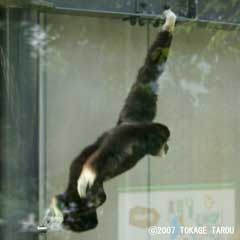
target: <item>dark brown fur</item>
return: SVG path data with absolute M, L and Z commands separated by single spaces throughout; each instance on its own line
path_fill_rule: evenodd
M 118 125 L 124 122 L 152 122 L 156 115 L 157 93 L 151 90 L 151 83 L 157 83 L 158 78 L 162 73 L 164 69 L 164 66 L 167 60 L 168 54 L 172 39 L 172 34 L 166 31 L 161 31 L 158 35 L 156 39 L 149 50 L 143 66 L 139 69 L 136 81 L 133 85 L 129 95 L 126 100 L 118 121 Z

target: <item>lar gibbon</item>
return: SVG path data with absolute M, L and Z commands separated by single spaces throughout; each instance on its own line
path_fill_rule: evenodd
M 158 85 L 157 80 L 164 70 L 164 66 L 167 60 L 170 46 L 172 41 L 172 33 L 175 25 L 176 17 L 174 13 L 169 9 L 163 11 L 166 18 L 161 30 L 158 34 L 156 39 L 148 51 L 144 64 L 139 70 L 136 80 L 132 87 L 121 112 L 119 118 L 115 127 L 107 131 L 101 136 L 91 145 L 87 146 L 71 164 L 68 185 L 65 192 L 56 196 L 52 200 L 52 207 L 57 215 L 61 214 L 64 227 L 77 232 L 85 231 L 96 227 L 98 223 L 96 211 L 97 207 L 104 203 L 106 196 L 103 186 L 104 182 L 132 168 L 147 154 L 154 155 L 159 155 L 166 154 L 168 150 L 168 141 L 170 134 L 168 127 L 162 124 L 152 122 L 156 114 Z

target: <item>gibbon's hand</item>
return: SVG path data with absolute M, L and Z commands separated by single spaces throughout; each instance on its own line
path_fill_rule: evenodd
M 175 14 L 171 9 L 168 9 L 164 11 L 163 14 L 164 15 L 166 19 L 164 24 L 162 28 L 164 30 L 171 32 L 175 31 L 174 30 L 176 19 L 177 18 Z

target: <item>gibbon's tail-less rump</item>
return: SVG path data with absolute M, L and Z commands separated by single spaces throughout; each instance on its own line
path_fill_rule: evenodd
M 147 154 L 160 156 L 167 153 L 168 149 L 167 142 L 170 136 L 170 132 L 166 125 L 152 122 L 156 114 L 157 95 L 158 85 L 157 80 L 164 70 L 164 67 L 168 57 L 169 50 L 172 40 L 172 33 L 174 28 L 176 17 L 174 13 L 169 9 L 164 12 L 166 19 L 161 31 L 157 35 L 156 39 L 148 51 L 144 64 L 138 71 L 137 78 L 132 87 L 121 112 L 116 126 L 106 132 L 91 145 L 87 146 L 71 164 L 68 185 L 65 192 L 54 197 L 52 201 L 52 208 L 55 209 L 56 216 L 60 215 L 63 220 L 63 225 L 68 229 L 79 232 L 85 231 L 96 227 L 98 223 L 96 211 L 97 207 L 104 203 L 106 196 L 103 186 L 103 182 L 125 172 L 133 167 Z

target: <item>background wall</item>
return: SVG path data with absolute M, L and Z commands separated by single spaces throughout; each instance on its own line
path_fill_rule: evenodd
M 165 159 L 151 157 L 150 165 L 144 158 L 133 170 L 105 184 L 108 200 L 98 211 L 99 217 L 99 226 L 94 230 L 80 235 L 85 239 L 115 239 L 117 232 L 118 187 L 147 186 L 149 182 L 149 176 L 151 185 L 206 183 L 226 183 L 239 181 L 238 170 L 240 165 L 238 161 L 239 129 L 240 113 L 237 109 L 240 99 L 239 93 L 240 85 L 238 78 L 240 73 L 238 60 L 239 54 L 239 35 L 235 32 L 219 31 L 187 25 L 181 25 L 176 28 L 174 40 L 167 68 L 160 80 L 158 115 L 156 120 L 168 125 L 171 130 L 170 150 Z M 143 62 L 147 48 L 147 32 L 146 27 L 132 27 L 127 23 L 117 19 L 94 18 L 74 16 L 48 15 L 47 19 L 48 45 L 46 55 L 47 93 L 46 97 L 47 109 L 47 184 L 48 200 L 55 194 L 63 191 L 67 183 L 68 169 L 73 158 L 88 144 L 92 143 L 102 132 L 115 124 L 121 107 L 139 68 Z M 47 239 L 79 239 L 79 234 L 67 232 L 65 233 L 50 233 Z M 153 40 L 158 30 L 152 28 L 149 38 Z M 236 207 L 236 219 L 239 223 L 239 205 Z M 236 186 L 238 200 L 239 190 Z

